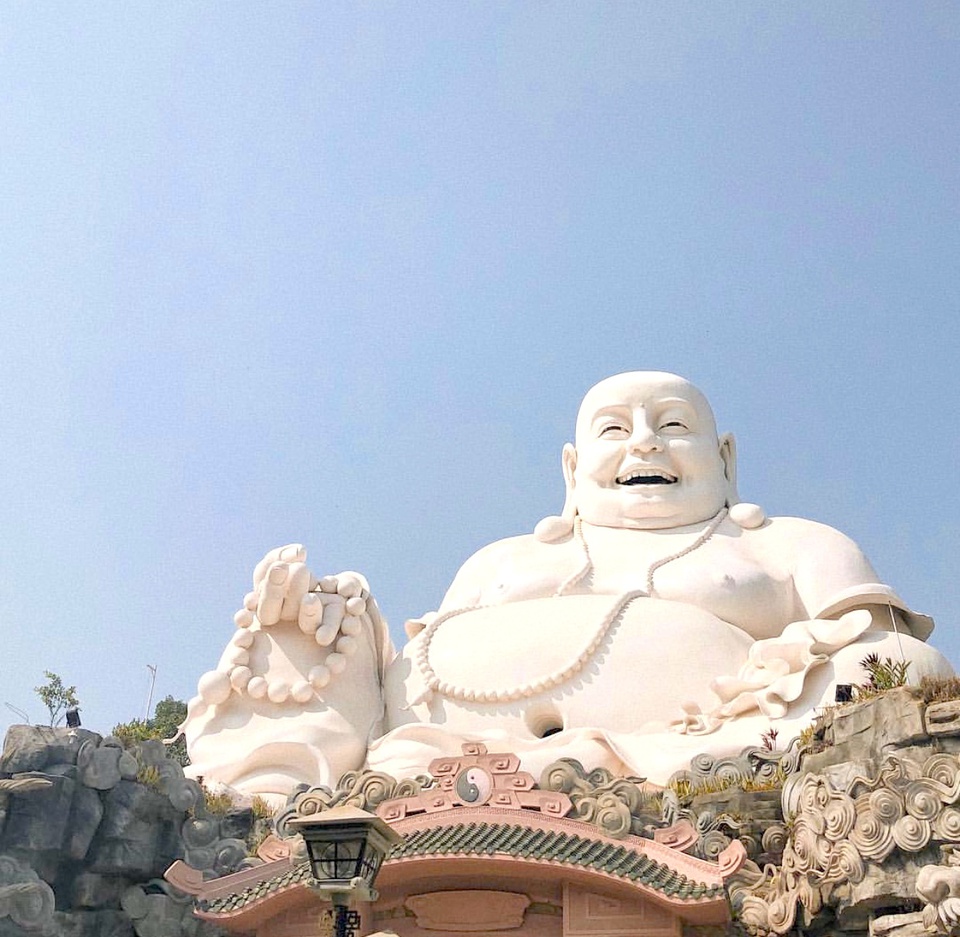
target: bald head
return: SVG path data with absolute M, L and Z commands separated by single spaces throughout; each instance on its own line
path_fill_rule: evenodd
M 697 411 L 701 423 L 707 423 L 716 436 L 716 426 L 712 409 L 704 394 L 688 380 L 672 373 L 655 371 L 632 371 L 618 374 L 601 381 L 588 390 L 581 403 L 578 413 L 576 427 L 576 439 L 578 445 L 583 432 L 588 432 L 597 412 L 610 405 L 628 404 L 632 401 L 645 401 L 657 398 L 683 401 Z
M 600 526 L 660 529 L 689 525 L 712 517 L 727 503 L 733 488 L 733 445 L 731 437 L 718 438 L 713 412 L 704 395 L 688 381 L 676 375 L 663 372 L 636 371 L 619 374 L 598 383 L 584 397 L 577 417 L 575 446 L 565 446 L 563 462 L 569 500 L 585 521 Z

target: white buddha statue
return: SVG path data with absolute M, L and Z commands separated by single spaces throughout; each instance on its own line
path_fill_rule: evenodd
M 733 437 L 719 434 L 704 395 L 682 378 L 658 372 L 632 372 L 607 379 L 588 391 L 577 418 L 575 445 L 565 445 L 562 460 L 567 495 L 563 515 L 540 522 L 534 534 L 498 541 L 479 551 L 462 566 L 437 612 L 406 624 L 411 640 L 394 660 L 384 626 L 362 578 L 352 573 L 317 581 L 307 570 L 301 548 L 268 554 L 255 573 L 255 587 L 238 617 L 243 643 L 263 645 L 255 667 L 229 647 L 217 670 L 205 676 L 185 727 L 196 772 L 245 789 L 281 793 L 298 781 L 329 784 L 364 763 L 399 777 L 422 772 L 433 757 L 460 754 L 462 742 L 479 740 L 519 754 L 527 770 L 535 772 L 562 755 L 662 783 L 697 752 L 735 753 L 774 726 L 784 741 L 811 722 L 815 708 L 833 701 L 835 684 L 862 682 L 860 662 L 868 653 L 911 661 L 910 678 L 953 673 L 944 657 L 923 642 L 933 627 L 929 619 L 911 612 L 877 576 L 854 542 L 827 526 L 796 518 L 766 518 L 758 506 L 738 502 Z

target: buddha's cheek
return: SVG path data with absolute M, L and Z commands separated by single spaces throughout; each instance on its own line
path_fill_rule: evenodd
M 432 634 L 425 632 L 407 645 L 388 675 L 386 690 L 388 727 L 414 722 L 440 724 L 453 733 L 504 731 L 508 737 L 539 738 L 567 729 L 599 727 L 615 732 L 632 732 L 680 718 L 681 704 L 691 701 L 708 710 L 718 702 L 708 688 L 712 677 L 735 674 L 746 658 L 751 637 L 692 605 L 642 597 L 621 609 L 616 597 L 584 595 L 533 600 L 473 611 L 447 619 Z M 428 679 L 440 680 L 440 691 L 421 701 Z

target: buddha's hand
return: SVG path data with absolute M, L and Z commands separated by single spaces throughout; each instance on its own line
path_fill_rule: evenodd
M 359 629 L 351 619 L 358 619 L 372 611 L 369 586 L 362 574 L 349 571 L 317 579 L 306 564 L 306 551 L 302 544 L 292 544 L 269 551 L 256 566 L 253 576 L 253 590 L 245 596 L 243 606 L 233 618 L 240 628 L 250 627 L 256 617 L 262 628 L 269 628 L 284 622 L 295 622 L 304 633 L 315 634 L 318 645 L 326 646 L 333 642 L 341 631 L 348 636 Z

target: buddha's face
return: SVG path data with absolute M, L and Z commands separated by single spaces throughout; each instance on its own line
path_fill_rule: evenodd
M 598 526 L 646 529 L 662 529 L 693 524 L 713 517 L 726 503 L 733 479 L 732 437 L 719 440 L 712 411 L 702 393 L 679 376 L 657 372 L 631 372 L 611 377 L 592 388 L 585 396 L 578 415 L 575 446 L 565 446 L 563 461 L 568 491 L 582 520 Z

